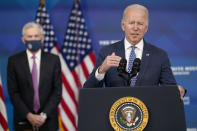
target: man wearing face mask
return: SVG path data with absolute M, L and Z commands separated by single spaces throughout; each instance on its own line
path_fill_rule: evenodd
M 42 51 L 42 47 L 44 40 L 44 32 L 41 26 L 34 22 L 30 22 L 25 24 L 22 31 L 23 36 L 22 37 L 22 41 L 26 47 L 26 50 L 9 57 L 8 61 L 7 72 L 7 85 L 10 98 L 14 108 L 14 127 L 15 131 L 24 131 L 28 130 L 33 131 L 56 131 L 58 128 L 57 107 L 60 101 L 62 89 L 61 84 L 61 67 L 59 57 L 50 53 L 46 53 Z

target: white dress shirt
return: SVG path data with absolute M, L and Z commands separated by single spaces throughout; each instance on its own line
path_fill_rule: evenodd
M 136 48 L 135 49 L 136 58 L 139 58 L 141 61 L 143 50 L 144 45 L 143 38 L 140 42 L 135 45 Z M 126 39 L 126 37 L 124 41 L 125 52 L 125 56 L 127 61 L 127 65 L 126 70 L 128 71 L 129 58 L 131 51 L 132 47 L 131 49 L 131 45 Z
M 126 39 L 125 37 L 124 42 L 125 52 L 125 56 L 127 61 L 127 65 L 126 70 L 128 71 L 129 58 L 130 54 L 132 47 L 131 49 L 131 45 Z M 136 48 L 135 49 L 136 58 L 137 58 L 141 59 L 142 57 L 143 50 L 144 44 L 143 38 L 140 42 L 135 45 Z M 98 73 L 98 67 L 95 73 L 95 76 L 98 81 L 100 81 L 104 79 L 105 73 L 101 74 L 102 73 Z
M 37 75 L 38 86 L 39 84 L 40 72 L 40 68 L 41 54 L 41 50 L 38 51 L 38 53 L 37 51 L 35 55 L 36 59 L 37 70 L 38 76 Z M 30 72 L 32 73 L 33 63 L 33 57 L 32 59 L 33 54 L 28 50 L 26 50 L 28 60 Z

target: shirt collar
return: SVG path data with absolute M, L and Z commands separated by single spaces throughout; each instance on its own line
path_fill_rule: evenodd
M 143 39 L 139 41 L 140 42 L 136 44 L 135 47 L 138 49 L 143 50 L 144 43 Z M 124 42 L 125 46 L 125 50 L 129 49 L 130 47 L 131 49 L 131 45 L 127 40 L 125 36 Z
M 36 59 L 40 60 L 41 54 L 41 49 L 40 49 L 36 52 L 35 57 L 36 55 Z M 32 59 L 33 54 L 27 49 L 26 52 L 29 59 Z

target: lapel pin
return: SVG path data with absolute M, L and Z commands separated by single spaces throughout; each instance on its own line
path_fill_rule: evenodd
M 149 52 L 148 54 L 147 52 L 146 56 L 150 56 Z

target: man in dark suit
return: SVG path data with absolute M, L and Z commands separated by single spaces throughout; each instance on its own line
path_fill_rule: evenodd
M 102 87 L 104 82 L 106 87 L 110 87 L 127 86 L 127 82 L 122 78 L 118 75 L 117 68 L 122 58 L 126 58 L 127 62 L 127 71 L 130 72 L 134 58 L 138 58 L 141 59 L 141 63 L 140 70 L 136 77 L 132 78 L 131 81 L 136 86 L 146 86 L 169 85 L 175 85 L 177 84 L 171 70 L 170 65 L 169 59 L 165 51 L 150 44 L 146 42 L 143 38 L 148 29 L 148 18 L 149 16 L 147 8 L 141 5 L 135 4 L 129 6 L 124 10 L 123 17 L 121 24 L 122 28 L 125 33 L 125 39 L 111 45 L 102 48 L 100 52 L 94 68 L 88 79 L 85 83 L 83 88 Z M 182 100 L 185 93 L 184 88 L 177 86 L 180 92 L 181 98 Z
M 44 33 L 42 28 L 38 23 L 30 22 L 23 26 L 23 32 L 22 30 L 23 35 L 22 40 L 27 48 L 26 50 L 12 56 L 8 59 L 7 74 L 7 83 L 9 95 L 14 108 L 14 125 L 15 131 L 25 131 L 29 130 L 38 131 L 57 131 L 58 127 L 57 108 L 61 98 L 62 89 L 61 84 L 61 67 L 59 57 L 50 53 L 46 53 L 41 50 L 42 44 L 44 40 Z

